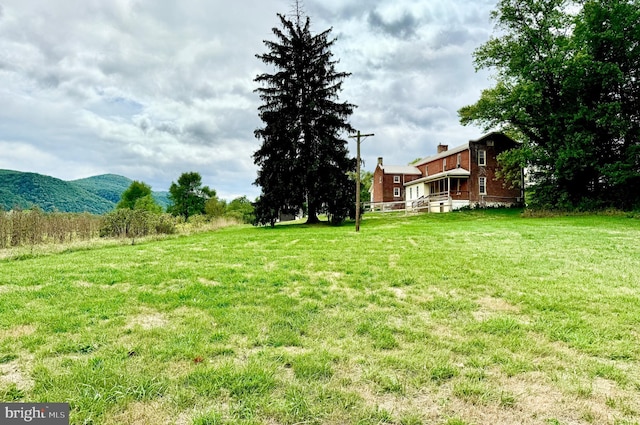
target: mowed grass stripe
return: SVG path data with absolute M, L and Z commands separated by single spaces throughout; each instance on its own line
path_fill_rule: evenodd
M 525 218 L 517 211 L 488 211 L 433 215 L 365 215 L 360 234 L 351 226 L 280 225 L 273 228 L 236 227 L 171 239 L 0 261 L 0 401 L 65 401 L 72 404 L 71 423 L 135 423 L 237 424 L 280 423 L 512 424 L 565 423 L 636 424 L 640 419 L 640 220 L 620 215 Z

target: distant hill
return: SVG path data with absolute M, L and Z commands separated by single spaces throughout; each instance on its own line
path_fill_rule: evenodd
M 89 191 L 116 204 L 119 202 L 122 193 L 129 187 L 133 180 L 119 175 L 109 174 L 106 174 L 70 181 L 79 185 Z M 152 191 L 152 195 L 155 200 L 165 211 L 167 206 L 171 203 L 168 197 L 169 191 Z
M 112 174 L 106 174 L 71 181 L 70 182 L 80 186 L 86 190 L 112 202 L 117 204 L 119 201 L 122 193 L 129 187 L 132 182 L 132 180 L 126 177 Z
M 128 188 L 132 180 L 126 177 L 110 174 L 102 175 L 71 181 L 64 181 L 56 178 L 35 173 L 23 172 L 8 170 L 0 170 L 0 207 L 7 210 L 17 207 L 26 209 L 36 205 L 45 211 L 78 212 L 89 212 L 95 214 L 102 214 L 114 209 L 123 191 Z M 154 199 L 165 209 L 169 203 L 168 192 L 152 192 Z
M 172 204 L 172 203 L 169 199 L 169 192 L 167 191 L 152 191 L 152 196 L 157 203 L 158 203 L 165 211 L 168 206 Z

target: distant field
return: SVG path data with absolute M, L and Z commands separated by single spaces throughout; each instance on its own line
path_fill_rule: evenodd
M 600 424 L 625 425 L 640 424 L 640 219 L 620 215 L 524 218 L 516 210 L 412 216 L 365 215 L 359 235 L 351 224 L 340 227 L 285 225 L 274 228 L 231 227 L 212 232 L 128 245 L 116 245 L 46 254 L 20 260 L 0 260 L 0 401 L 70 402 L 73 424 L 477 424 Z

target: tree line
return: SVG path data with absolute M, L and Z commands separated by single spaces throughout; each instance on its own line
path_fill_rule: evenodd
M 486 130 L 497 129 L 507 132 L 522 143 L 521 149 L 507 153 L 500 158 L 505 175 L 520 179 L 514 169 L 527 168 L 529 181 L 530 204 L 537 208 L 590 210 L 603 208 L 638 209 L 640 204 L 640 4 L 637 0 L 500 0 L 492 16 L 500 33 L 475 51 L 475 62 L 478 69 L 493 69 L 496 73 L 494 87 L 484 91 L 476 103 L 459 110 L 462 124 L 481 124 Z
M 175 221 L 168 219 L 167 215 L 177 218 L 186 223 L 198 216 L 210 219 L 225 217 L 243 223 L 253 223 L 255 220 L 253 204 L 245 197 L 239 197 L 229 202 L 218 198 L 215 190 L 203 185 L 201 175 L 196 172 L 184 172 L 176 181 L 171 183 L 169 190 L 169 199 L 171 203 L 165 213 L 159 204 L 153 199 L 151 187 L 143 182 L 135 181 L 122 193 L 121 198 L 114 211 L 105 215 L 104 225 L 101 231 L 101 236 L 119 236 L 134 237 L 157 233 L 173 233 Z
M 99 237 L 114 237 L 136 239 L 144 236 L 176 233 L 178 225 L 211 221 L 221 219 L 237 223 L 255 223 L 254 206 L 244 195 L 229 202 L 218 198 L 215 190 L 203 185 L 200 174 L 196 172 L 182 173 L 176 182 L 172 182 L 169 192 L 170 204 L 166 211 L 153 199 L 150 185 L 140 181 L 133 181 L 123 193 L 114 210 L 106 214 L 45 212 L 37 207 L 25 210 L 0 211 L 0 248 L 37 245 L 47 243 L 65 243 L 88 240 Z

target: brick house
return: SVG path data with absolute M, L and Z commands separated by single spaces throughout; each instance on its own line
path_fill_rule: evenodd
M 397 209 L 404 209 L 405 193 L 405 184 L 411 181 L 422 177 L 422 173 L 417 167 L 409 165 L 409 166 L 383 165 L 383 158 L 379 157 L 370 191 L 371 193 L 371 201 L 373 204 L 392 203 L 397 203 L 393 205 L 391 204 L 386 208 Z
M 512 205 L 522 202 L 522 189 L 506 187 L 503 180 L 495 177 L 498 168 L 497 157 L 501 152 L 517 147 L 518 143 L 502 133 L 494 132 L 451 149 L 446 145 L 439 145 L 436 154 L 422 159 L 406 167 L 383 167 L 395 171 L 412 171 L 411 175 L 400 175 L 404 189 L 399 192 L 404 196 L 405 208 L 412 210 L 425 210 L 431 212 L 446 212 L 466 206 Z M 389 202 L 388 190 L 384 186 L 384 174 L 382 188 L 378 189 L 379 176 L 378 169 L 382 167 L 380 159 L 374 175 L 373 195 L 379 195 L 376 190 L 382 190 L 382 197 L 372 197 L 372 202 Z M 399 193 L 393 186 L 393 195 Z M 415 169 L 420 173 L 415 175 Z

